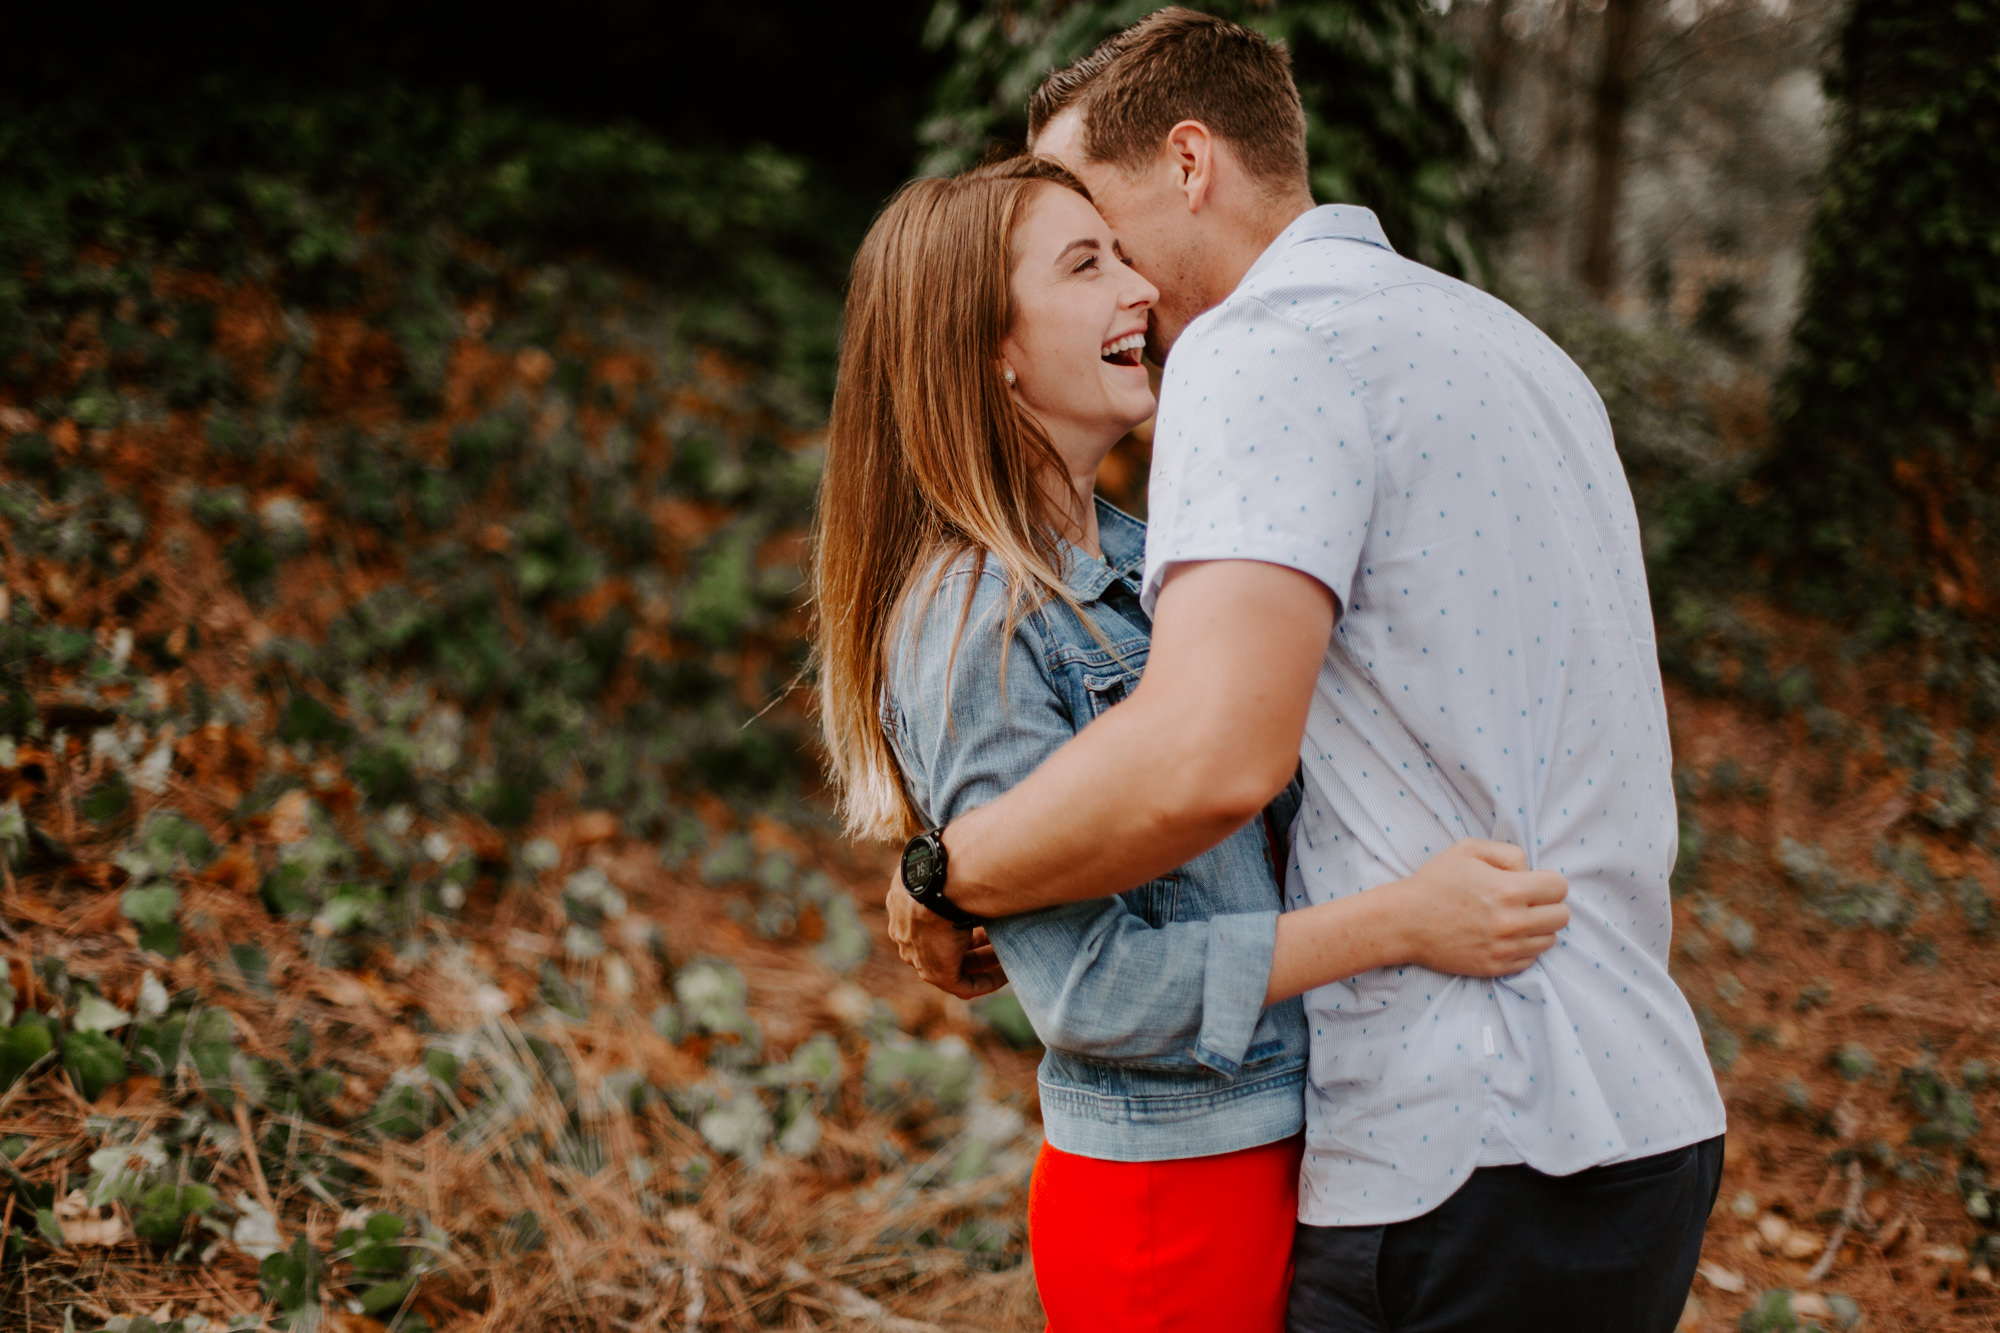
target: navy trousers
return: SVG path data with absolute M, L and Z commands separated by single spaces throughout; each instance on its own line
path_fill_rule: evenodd
M 1719 1137 L 1672 1152 L 1555 1178 L 1521 1165 L 1479 1169 L 1444 1205 L 1418 1218 L 1381 1227 L 1297 1227 L 1287 1333 L 1671 1333 L 1679 1322 L 1697 1263 L 1706 1221 L 1719 1191 L 1724 1141 Z

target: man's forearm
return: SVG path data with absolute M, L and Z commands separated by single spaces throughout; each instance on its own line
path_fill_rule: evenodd
M 968 910 L 991 917 L 1121 892 L 1164 874 L 1221 842 L 1261 810 L 1294 773 L 1314 685 L 1338 608 L 1325 586 L 1293 569 L 1256 562 L 1224 560 L 1186 565 L 1169 577 L 1158 598 L 1150 656 L 1139 686 L 1001 798 L 954 821 L 946 832 L 949 898 Z
M 1268 800 L 1201 788 L 1198 739 L 1176 734 L 1170 720 L 1151 718 L 1142 691 L 1098 719 L 1005 795 L 951 823 L 944 836 L 949 858 L 949 895 L 954 903 L 983 916 L 1000 916 L 1122 892 L 1170 871 L 1225 839 Z

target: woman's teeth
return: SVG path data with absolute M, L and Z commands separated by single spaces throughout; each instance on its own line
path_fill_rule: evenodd
M 1137 332 L 1105 344 L 1101 353 L 1101 358 L 1111 363 L 1123 366 L 1136 366 L 1140 364 L 1140 353 L 1145 343 L 1144 332 Z

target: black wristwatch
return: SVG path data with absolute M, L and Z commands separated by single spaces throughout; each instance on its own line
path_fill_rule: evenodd
M 916 902 L 963 929 L 985 924 L 985 919 L 961 908 L 944 896 L 948 858 L 942 839 L 943 830 L 941 826 L 911 838 L 906 845 L 901 859 L 901 878 L 904 888 Z

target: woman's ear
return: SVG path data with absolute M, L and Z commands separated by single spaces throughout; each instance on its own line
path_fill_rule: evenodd
M 1017 383 L 1017 377 L 1016 373 L 1012 367 L 1003 362 L 1002 365 L 1002 376 L 1006 384 L 1011 388 Z

